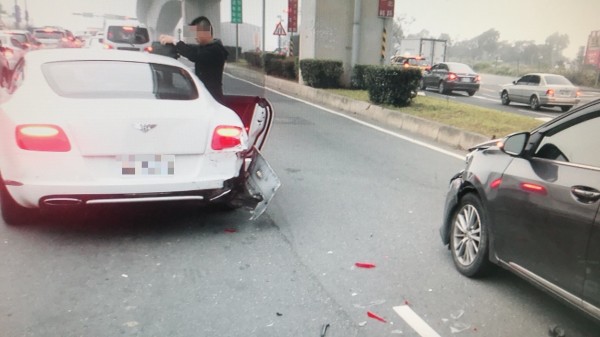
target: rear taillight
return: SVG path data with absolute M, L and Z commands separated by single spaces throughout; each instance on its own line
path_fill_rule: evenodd
M 103 48 L 106 49 L 113 49 L 113 46 L 112 46 L 108 44 L 104 44 Z
M 226 126 L 222 125 L 217 127 L 216 127 L 213 133 L 212 141 L 211 145 L 213 150 L 221 150 L 229 148 L 235 147 L 241 144 L 242 128 L 234 126 Z
M 153 50 L 153 48 L 149 46 L 149 47 L 144 48 L 144 51 L 147 52 L 151 53 Z
M 581 97 L 582 93 L 581 95 L 581 91 L 577 90 L 576 94 L 576 98 L 577 96 L 578 98 Z
M 4 56 L 7 58 L 12 58 L 14 56 L 14 52 L 11 48 L 5 47 L 5 48 L 3 52 Z
M 448 75 L 448 79 L 449 81 L 453 81 L 457 79 L 457 75 L 455 73 L 449 72 Z
M 16 140 L 17 144 L 21 149 L 33 151 L 65 152 L 71 151 L 71 147 L 68 139 L 64 131 L 59 126 L 53 125 L 19 125 L 16 129 Z
M 553 97 L 555 95 L 555 91 L 552 89 L 548 89 L 546 92 L 546 96 Z
M 475 80 L 474 81 L 478 83 L 479 81 L 480 83 L 481 79 L 480 75 L 476 75 Z

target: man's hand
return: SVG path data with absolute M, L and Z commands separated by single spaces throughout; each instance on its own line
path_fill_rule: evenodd
M 159 42 L 164 45 L 167 44 L 174 44 L 175 42 L 175 38 L 172 36 L 163 34 L 159 36 Z

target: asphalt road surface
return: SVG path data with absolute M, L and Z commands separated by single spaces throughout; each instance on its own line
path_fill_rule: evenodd
M 95 208 L 83 215 L 57 215 L 18 228 L 0 224 L 0 336 L 292 336 L 312 337 L 391 336 L 548 336 L 549 327 L 559 325 L 568 337 L 598 336 L 599 325 L 526 282 L 502 270 L 485 279 L 474 280 L 463 277 L 454 269 L 449 251 L 441 243 L 438 231 L 449 178 L 462 167 L 464 154 L 430 145 L 410 136 L 370 124 L 226 77 L 225 92 L 268 96 L 276 111 L 273 129 L 263 153 L 283 182 L 268 211 L 251 223 L 246 212 L 202 208 L 192 204 L 170 204 Z

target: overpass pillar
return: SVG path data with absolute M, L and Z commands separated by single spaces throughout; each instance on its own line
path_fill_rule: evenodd
M 344 72 L 342 79 L 342 84 L 349 85 L 353 64 L 367 64 L 376 65 L 381 64 L 382 56 L 382 36 L 384 29 L 388 32 L 392 31 L 393 19 L 383 19 L 378 16 L 378 0 L 364 0 L 360 1 L 350 0 L 325 1 L 313 0 L 303 0 L 301 4 L 300 49 L 300 59 L 310 58 L 338 60 L 343 62 Z M 390 44 L 391 39 L 387 39 L 384 58 L 384 64 L 389 64 Z M 360 11 L 355 19 L 355 11 Z

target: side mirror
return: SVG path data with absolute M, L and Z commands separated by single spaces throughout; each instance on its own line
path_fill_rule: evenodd
M 511 82 L 513 83 L 512 84 L 516 85 L 517 83 L 517 81 L 515 80 Z
M 502 151 L 512 156 L 520 156 L 523 152 L 525 148 L 530 137 L 530 132 L 521 132 L 519 133 L 515 133 L 510 135 L 505 138 L 501 147 Z

